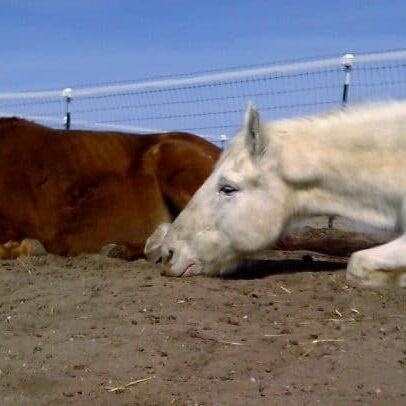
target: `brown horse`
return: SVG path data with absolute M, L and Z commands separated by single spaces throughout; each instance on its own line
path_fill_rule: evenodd
M 218 148 L 194 134 L 176 132 L 145 135 L 116 133 L 110 132 L 56 130 L 17 118 L 1 118 L 0 123 L 0 243 L 0 258 L 14 258 L 20 255 L 36 255 L 48 252 L 60 255 L 72 255 L 97 252 L 103 248 L 107 254 L 118 253 L 127 259 L 142 255 L 144 245 L 147 238 L 160 223 L 172 221 L 211 172 L 220 152 Z

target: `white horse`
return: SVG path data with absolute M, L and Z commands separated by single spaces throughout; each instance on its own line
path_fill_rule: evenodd
M 339 215 L 377 227 L 399 231 L 401 235 L 389 243 L 373 248 L 356 252 L 351 256 L 347 271 L 347 278 L 364 286 L 381 286 L 391 284 L 406 287 L 406 101 L 379 105 L 358 107 L 323 115 L 261 123 L 258 112 L 249 104 L 246 112 L 243 127 L 223 153 L 213 172 L 172 225 L 163 225 L 150 237 L 145 250 L 146 255 L 154 260 L 161 257 L 170 275 L 183 276 L 198 274 L 223 274 L 230 271 L 247 254 L 272 246 L 291 223 L 300 217 L 319 215 Z

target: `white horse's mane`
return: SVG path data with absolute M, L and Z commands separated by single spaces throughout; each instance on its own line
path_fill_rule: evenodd
M 264 132 L 271 138 L 275 134 L 285 135 L 294 132 L 299 136 L 323 142 L 341 148 L 369 147 L 391 149 L 406 148 L 406 138 L 403 131 L 393 131 L 395 126 L 406 129 L 406 101 L 393 101 L 384 103 L 370 103 L 347 107 L 314 115 L 277 120 L 263 123 Z M 390 133 L 390 138 L 385 136 Z

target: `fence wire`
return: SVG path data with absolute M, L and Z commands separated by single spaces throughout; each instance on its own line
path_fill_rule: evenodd
M 344 83 L 343 61 L 341 55 L 333 58 L 278 65 L 203 74 L 181 75 L 177 77 L 72 89 L 72 101 L 69 106 L 71 115 L 71 128 L 108 130 L 134 132 L 154 132 L 178 130 L 194 132 L 220 145 L 220 135 L 232 136 L 240 125 L 247 100 L 252 100 L 266 120 L 315 113 L 336 108 L 341 103 Z M 356 103 L 373 100 L 406 99 L 406 50 L 401 50 L 354 56 L 351 68 L 351 79 L 347 103 Z M 0 93 L 0 116 L 18 115 L 57 128 L 63 128 L 67 105 L 61 89 L 53 91 L 10 93 Z

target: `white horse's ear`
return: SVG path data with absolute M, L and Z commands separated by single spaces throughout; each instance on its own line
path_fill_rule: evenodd
M 255 159 L 260 158 L 265 153 L 266 145 L 264 137 L 261 130 L 260 119 L 259 113 L 252 104 L 253 103 L 249 102 L 246 109 L 244 118 L 243 131 L 245 140 L 245 144 L 249 151 L 252 158 Z

